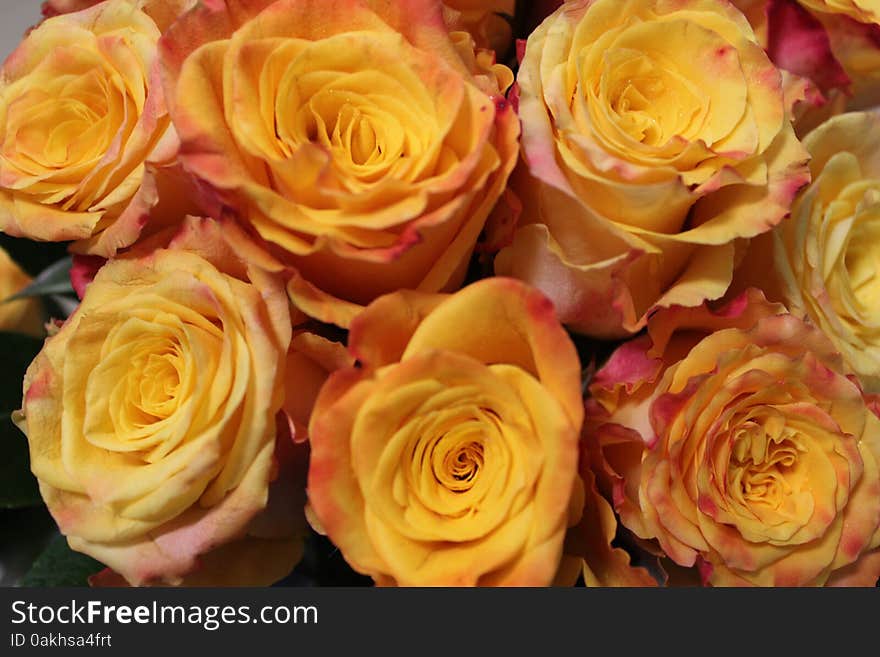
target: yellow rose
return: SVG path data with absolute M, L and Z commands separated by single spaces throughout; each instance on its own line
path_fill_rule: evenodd
M 514 176 L 513 187 L 523 200 L 523 213 L 512 243 L 496 258 L 496 272 L 526 280 L 550 296 L 564 322 L 574 329 L 600 337 L 620 336 L 640 329 L 653 309 L 675 305 L 693 306 L 722 296 L 730 284 L 739 241 L 767 231 L 787 214 L 792 197 L 807 181 L 806 154 L 794 135 L 784 102 L 781 75 L 766 56 L 744 16 L 724 0 L 583 0 L 566 2 L 529 37 L 518 80 L 524 163 Z
M 42 313 L 41 304 L 37 298 L 24 299 L 10 302 L 4 302 L 7 298 L 20 291 L 31 282 L 31 278 L 19 268 L 4 249 L 0 246 L 0 331 L 18 332 L 36 336 L 43 336 Z
M 868 390 L 880 393 L 880 192 L 880 118 L 874 113 L 849 113 L 832 118 L 806 136 L 803 142 L 812 155 L 811 165 L 814 181 L 796 198 L 790 218 L 770 234 L 755 241 L 738 271 L 737 283 L 742 286 L 762 282 L 771 298 L 784 302 L 794 315 L 806 317 L 825 332 Z
M 470 70 L 446 31 L 439 0 L 393 3 L 374 0 L 227 0 L 196 7 L 177 22 L 163 39 L 161 47 L 171 113 L 182 142 L 181 159 L 216 201 L 214 212 L 222 215 L 225 205 L 236 209 L 239 221 L 255 236 L 241 230 L 237 249 L 268 267 L 294 266 L 298 271 L 288 290 L 301 308 L 316 318 L 346 326 L 365 303 L 400 287 L 434 292 L 459 287 L 487 216 L 502 192 L 517 155 L 518 120 L 504 100 L 497 80 L 511 81 L 505 67 Z
M 697 569 L 705 583 L 717 586 L 875 586 L 880 570 L 880 421 L 832 344 L 818 329 L 787 313 L 753 288 L 718 310 L 677 308 L 660 310 L 649 321 L 647 334 L 619 348 L 592 381 L 585 428 L 594 471 L 626 527 L 642 539 L 655 539 L 667 557 L 677 566 Z
M 136 241 L 152 212 L 167 212 L 179 217 L 188 204 L 177 188 L 183 184 L 173 166 L 176 141 L 164 103 L 157 62 L 157 43 L 163 26 L 191 0 L 110 0 L 86 9 L 49 18 L 32 31 L 6 61 L 0 73 L 0 230 L 9 234 L 44 241 L 76 240 L 73 250 L 107 256 Z
M 222 241 L 217 225 L 205 220 L 190 219 L 170 249 L 161 249 L 146 257 L 110 260 L 89 285 L 79 308 L 46 344 L 25 374 L 23 407 L 15 421 L 28 436 L 32 467 L 45 502 L 71 547 L 103 562 L 132 584 L 269 584 L 286 575 L 300 557 L 305 526 L 302 511 L 304 466 L 303 447 L 294 448 L 287 426 L 308 423 L 309 402 L 328 373 L 319 364 L 328 362 L 333 346 L 317 336 L 299 331 L 291 338 L 292 317 L 282 281 L 235 259 Z
M 560 562 L 564 535 L 572 513 L 579 515 L 578 436 L 583 413 L 578 356 L 546 297 L 511 279 L 491 278 L 474 284 L 450 296 L 400 292 L 378 299 L 352 322 L 349 347 L 360 366 L 335 372 L 321 390 L 310 425 L 311 455 L 307 493 L 316 526 L 325 531 L 353 568 L 374 578 L 379 585 L 550 585 Z

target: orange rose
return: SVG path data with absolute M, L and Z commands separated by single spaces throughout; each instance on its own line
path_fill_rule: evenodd
M 307 494 L 316 526 L 325 531 L 353 568 L 374 578 L 380 585 L 549 585 L 559 565 L 566 528 L 581 510 L 580 482 L 576 475 L 578 435 L 583 413 L 578 355 L 546 298 L 516 281 L 491 277 L 450 296 L 400 292 L 378 299 L 352 322 L 349 347 L 360 366 L 335 372 L 323 387 L 310 424 L 311 456 Z
M 696 566 L 706 583 L 718 586 L 876 585 L 880 569 L 880 420 L 832 344 L 819 330 L 770 303 L 756 290 L 750 290 L 719 310 L 676 308 L 658 311 L 648 322 L 648 334 L 620 347 L 593 380 L 585 425 L 593 469 L 627 528 L 643 539 L 655 539 L 673 564 L 688 568 Z
M 487 216 L 501 194 L 517 154 L 518 120 L 501 95 L 511 77 L 506 67 L 481 68 L 471 49 L 471 70 L 446 32 L 439 0 L 392 3 L 375 0 L 230 0 L 197 6 L 173 26 L 161 42 L 170 108 L 182 142 L 181 160 L 202 181 L 219 215 L 229 205 L 250 235 L 240 230 L 237 249 L 270 268 L 293 265 L 298 271 L 288 290 L 299 306 L 314 317 L 346 326 L 362 305 L 389 291 L 409 287 L 432 292 L 460 286 L 471 254 Z

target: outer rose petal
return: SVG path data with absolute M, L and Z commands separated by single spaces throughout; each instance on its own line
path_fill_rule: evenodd
M 440 305 L 449 295 L 435 295 L 406 291 L 402 291 L 381 297 L 372 303 L 352 321 L 349 336 L 349 349 L 358 362 L 370 368 L 378 368 L 401 360 L 407 347 L 415 332 L 424 319 Z
M 580 388 L 580 368 L 576 350 L 558 321 L 552 303 L 540 293 L 513 279 L 492 278 L 471 285 L 452 296 L 425 316 L 413 333 L 401 358 L 404 362 L 409 356 L 431 349 L 443 349 L 465 354 L 485 363 L 505 362 L 515 365 L 538 378 L 564 408 L 574 426 L 580 426 L 583 416 L 583 406 L 580 395 L 571 394 Z M 458 330 L 463 318 L 467 318 L 469 331 Z
M 224 502 L 205 513 L 196 511 L 189 516 L 184 516 L 162 533 L 146 540 L 127 544 L 108 544 L 92 543 L 75 536 L 67 536 L 72 549 L 89 554 L 123 575 L 133 585 L 143 585 L 160 582 L 180 585 L 185 575 L 198 568 L 198 555 L 209 551 L 216 545 L 222 545 L 240 538 L 244 528 L 267 503 L 265 482 L 271 465 L 272 447 L 270 444 L 254 464 L 249 476 Z M 76 509 L 61 507 L 57 514 L 76 513 Z
M 130 583 L 141 585 L 168 583 L 183 586 L 268 586 L 284 578 L 301 559 L 306 527 L 303 511 L 305 500 L 303 484 L 308 465 L 307 448 L 283 441 L 276 447 L 276 459 L 280 464 L 280 470 L 270 489 L 269 504 L 247 523 L 244 535 L 232 537 L 230 542 L 222 543 L 223 531 L 212 530 L 203 518 L 184 530 L 173 531 L 140 544 L 107 550 L 100 545 L 92 548 L 102 561 L 112 566 L 89 580 L 92 586 L 124 586 Z M 82 547 L 74 540 L 70 547 L 90 553 L 91 546 Z M 112 570 L 113 564 L 119 563 L 119 573 Z M 205 531 L 204 540 L 198 537 L 201 529 Z M 232 527 L 231 522 L 223 522 L 228 529 Z M 137 570 L 132 571 L 132 564 L 137 564 Z M 177 544 L 186 546 L 181 552 Z

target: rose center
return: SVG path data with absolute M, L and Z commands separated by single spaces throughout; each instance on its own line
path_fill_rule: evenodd
M 172 406 L 181 382 L 177 354 L 170 352 L 159 354 L 151 354 L 147 357 L 140 380 L 137 385 L 136 395 L 133 401 L 140 410 L 157 418 L 167 417 L 173 409 Z
M 56 170 L 96 157 L 106 147 L 105 130 L 101 129 L 108 116 L 112 93 L 102 73 L 93 70 L 86 74 L 58 79 L 50 89 L 30 89 L 11 103 L 7 120 L 4 153 L 16 153 L 16 163 L 24 170 L 31 170 L 35 173 L 40 169 Z
M 686 134 L 699 106 L 699 101 L 691 82 L 671 68 L 659 65 L 655 60 L 643 53 L 627 50 L 609 52 L 606 57 L 598 84 L 599 97 L 610 109 L 620 130 L 636 141 L 649 146 L 664 146 L 674 137 Z
M 444 453 L 439 459 L 435 458 L 432 463 L 434 477 L 440 485 L 453 492 L 463 492 L 471 489 L 484 465 L 484 446 L 477 440 L 470 440 L 458 444 Z
M 327 149 L 336 165 L 356 175 L 370 177 L 388 164 L 409 154 L 410 147 L 403 127 L 383 110 L 372 105 L 368 97 L 355 93 L 350 93 L 337 89 L 329 89 L 318 93 L 304 106 L 299 119 L 304 129 L 305 137 L 310 141 Z
M 146 427 L 170 416 L 177 409 L 177 395 L 181 382 L 181 359 L 178 345 L 172 340 L 150 340 L 131 357 L 131 366 L 125 379 L 119 383 L 120 403 L 116 411 L 120 416 L 116 421 L 133 427 Z

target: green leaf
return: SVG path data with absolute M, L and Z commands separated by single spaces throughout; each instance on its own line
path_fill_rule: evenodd
M 15 508 L 40 505 L 41 499 L 36 481 L 30 470 L 27 439 L 12 422 L 11 417 L 12 412 L 21 406 L 22 394 L 22 379 L 28 366 L 43 345 L 41 340 L 16 333 L 0 332 L 0 370 L 4 375 L 0 382 L 0 508 Z
M 52 539 L 45 551 L 36 560 L 29 571 L 21 581 L 21 586 L 36 587 L 88 586 L 88 577 L 102 570 L 104 566 L 99 562 L 85 555 L 75 552 L 70 549 L 64 536 L 59 535 Z
M 52 264 L 35 277 L 32 283 L 15 294 L 3 300 L 4 303 L 24 298 L 74 293 L 70 280 L 70 271 L 72 264 L 72 257 L 68 256 Z

